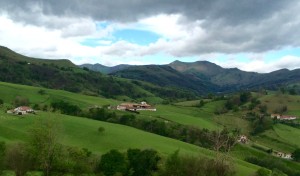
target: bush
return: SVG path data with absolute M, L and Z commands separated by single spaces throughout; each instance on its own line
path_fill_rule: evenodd
M 41 89 L 37 92 L 41 95 L 45 95 L 46 93 L 46 91 L 42 89 Z
M 99 133 L 104 133 L 105 129 L 104 127 L 99 127 L 98 130 Z
M 260 168 L 258 171 L 257 169 L 256 176 L 270 176 L 271 172 L 270 174 L 270 171 L 264 168 Z
M 158 170 L 158 163 L 160 159 L 157 152 L 153 150 L 149 150 L 147 149 L 142 151 L 139 149 L 131 149 L 127 150 L 127 157 L 129 161 L 129 167 L 132 172 L 132 176 L 150 176 L 152 175 L 152 171 L 154 171 Z
M 99 166 L 100 170 L 107 176 L 113 176 L 116 174 L 120 173 L 124 175 L 126 174 L 127 168 L 125 157 L 123 154 L 116 150 L 111 150 L 111 151 L 103 155 L 102 154 L 101 160 Z
M 1 98 L 0 100 L 0 105 L 3 105 L 4 103 L 4 102 Z

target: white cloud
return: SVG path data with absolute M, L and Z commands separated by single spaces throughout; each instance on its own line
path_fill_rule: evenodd
M 230 59 L 225 62 L 223 61 L 216 61 L 218 60 L 212 61 L 219 65 L 226 68 L 235 68 L 235 67 L 245 71 L 250 71 L 262 73 L 267 73 L 281 69 L 286 68 L 290 70 L 300 68 L 300 57 L 288 55 L 275 60 L 269 61 L 266 59 L 261 58 L 259 59 L 253 59 L 247 62 L 243 62 L 238 59 Z

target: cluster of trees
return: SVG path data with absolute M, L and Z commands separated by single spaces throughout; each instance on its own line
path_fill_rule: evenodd
M 213 159 L 209 159 L 201 157 L 193 157 L 189 156 L 181 157 L 178 155 L 178 151 L 177 151 L 168 157 L 164 167 L 161 172 L 161 176 L 205 176 L 209 175 L 212 176 L 225 176 L 234 175 L 235 171 L 233 166 L 230 160 L 224 160 L 220 158 Z
M 150 176 L 154 175 L 159 176 L 168 176 L 172 175 L 177 176 L 204 176 L 208 175 L 221 176 L 225 176 L 234 175 L 235 171 L 232 162 L 227 160 L 214 159 L 210 159 L 202 157 L 183 156 L 179 156 L 179 150 L 169 156 L 166 160 L 162 160 L 158 152 L 152 149 L 129 149 L 123 153 L 117 150 L 111 150 L 101 156 L 94 154 L 86 149 L 81 149 L 74 147 L 63 146 L 57 143 L 53 143 L 54 148 L 48 147 L 36 148 L 32 143 L 19 143 L 7 145 L 3 142 L 0 142 L 0 173 L 5 170 L 13 170 L 16 176 L 23 176 L 32 171 L 42 172 L 44 176 L 55 175 L 64 175 L 68 174 L 81 175 L 85 175 L 124 176 Z M 44 136 L 39 136 L 39 139 L 44 138 Z M 40 143 L 45 141 L 36 141 Z M 39 152 L 39 156 L 35 154 Z
M 128 149 L 126 153 L 122 153 L 116 150 L 112 150 L 102 156 L 98 166 L 96 169 L 100 171 L 106 176 L 122 175 L 127 176 L 151 176 L 154 172 L 158 171 L 158 164 L 161 158 L 158 154 L 158 152 L 154 150 L 150 149 L 141 150 L 139 149 Z
M 258 114 L 254 112 L 250 112 L 246 114 L 247 119 L 251 122 L 252 131 L 251 132 L 252 135 L 256 135 L 265 131 L 272 128 L 274 123 L 276 123 L 268 116 L 270 115 Z
M 79 107 L 80 106 L 69 104 L 71 103 L 66 102 L 61 100 L 61 101 L 52 102 L 50 105 L 51 106 L 53 111 L 61 110 L 59 111 L 63 114 L 73 115 L 76 116 L 81 115 L 82 111 Z

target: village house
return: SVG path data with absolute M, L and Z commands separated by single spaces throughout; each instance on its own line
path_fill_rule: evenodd
M 276 114 L 271 114 L 271 118 L 273 119 L 277 118 L 275 119 L 282 120 L 294 120 L 298 118 L 295 116 L 284 115 Z
M 141 111 L 145 110 L 150 111 L 156 111 L 156 108 L 150 105 L 145 102 L 141 102 L 140 104 L 136 103 L 123 103 L 117 106 L 117 110 L 121 110 L 136 111 Z
M 248 140 L 247 136 L 243 135 L 241 135 L 238 140 L 238 142 L 245 144 L 249 141 Z
M 286 159 L 292 159 L 292 154 L 285 153 L 277 151 L 274 151 L 274 155 L 281 158 Z
M 35 111 L 31 108 L 27 106 L 22 106 L 15 108 L 16 109 L 8 110 L 7 113 L 11 113 L 19 115 L 23 115 L 29 113 L 34 113 Z

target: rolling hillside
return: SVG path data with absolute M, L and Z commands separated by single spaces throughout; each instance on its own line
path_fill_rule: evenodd
M 215 64 L 211 63 L 207 61 L 199 61 L 191 63 L 176 61 L 169 64 L 169 66 L 182 73 L 188 75 L 193 75 L 196 77 L 208 80 L 212 83 L 219 86 L 221 91 L 227 91 L 232 92 L 236 90 L 250 89 L 262 87 L 269 88 L 275 88 L 281 85 L 286 85 L 292 83 L 296 83 L 300 81 L 300 69 L 290 71 L 286 69 L 276 71 L 269 73 L 262 74 L 253 72 L 248 72 L 240 70 L 236 68 L 228 68 L 230 69 L 223 68 Z
M 108 74 L 118 71 L 134 66 L 132 65 L 128 65 L 124 64 L 111 67 L 106 66 L 99 64 L 81 64 L 83 65 L 79 65 L 79 67 L 83 68 L 85 67 L 91 70 L 103 73 L 104 74 Z
M 173 99 L 191 97 L 196 98 L 195 94 L 175 88 L 166 88 L 142 82 L 129 80 L 101 74 L 101 73 L 80 68 L 72 63 L 68 60 L 49 60 L 32 58 L 20 55 L 4 47 L 0 47 L 0 81 L 37 86 L 54 89 L 59 89 L 79 93 L 97 96 L 112 97 L 116 98 L 119 97 L 124 97 L 121 99 L 136 99 L 150 97 L 156 97 L 160 98 Z
M 177 71 L 170 67 L 165 65 L 146 65 L 144 66 L 135 66 L 112 73 L 112 75 L 117 76 L 124 78 L 134 79 L 149 82 L 156 85 L 163 86 L 171 87 L 175 87 L 188 90 L 195 92 L 199 94 L 206 94 L 209 92 L 216 92 L 218 88 L 214 85 L 208 82 L 197 77 L 186 75 Z
M 0 141 L 5 141 L 9 143 L 19 141 L 27 141 L 27 132 L 33 124 L 41 119 L 49 118 L 53 119 L 61 126 L 60 137 L 60 142 L 65 145 L 86 148 L 98 154 L 104 153 L 111 149 L 116 149 L 124 151 L 130 148 L 152 148 L 159 151 L 164 157 L 179 149 L 182 155 L 198 155 L 211 158 L 215 154 L 210 150 L 199 147 L 176 140 L 146 132 L 130 127 L 78 117 L 64 115 L 56 113 L 39 111 L 36 115 L 28 115 L 23 118 L 13 115 L 5 113 L 6 107 L 11 107 L 11 103 L 15 96 L 24 96 L 28 97 L 32 105 L 36 103 L 42 103 L 47 104 L 54 100 L 63 100 L 78 105 L 82 108 L 87 108 L 94 105 L 101 106 L 109 104 L 116 105 L 120 102 L 110 99 L 100 98 L 78 94 L 68 92 L 59 90 L 43 89 L 45 94 L 40 94 L 39 91 L 42 88 L 6 83 L 0 83 L 0 96 L 4 101 L 4 105 L 0 107 Z M 165 117 L 167 113 L 171 119 L 176 114 L 188 123 L 188 119 L 194 119 L 194 124 L 197 119 L 196 117 L 197 111 L 189 108 L 191 111 L 182 112 L 185 116 L 180 115 L 181 108 L 177 108 L 172 106 L 159 106 L 162 111 L 157 114 L 140 114 L 139 118 L 152 118 L 158 115 Z M 258 167 L 238 159 L 234 159 L 238 175 L 248 175 L 254 173 Z M 102 135 L 96 130 L 100 127 L 104 127 L 105 131 Z M 210 125 L 214 129 L 214 124 L 208 120 L 206 123 Z M 207 121 L 200 117 L 198 126 L 201 126 L 201 121 Z M 12 93 L 7 94 L 8 90 Z M 169 114 L 172 110 L 173 114 Z M 178 123 L 185 123 L 184 121 Z
M 190 63 L 178 61 L 175 61 L 167 65 L 151 65 L 137 66 L 121 65 L 113 67 L 107 67 L 100 65 L 85 65 L 92 70 L 99 71 L 103 73 L 107 73 L 125 78 L 141 80 L 162 86 L 174 86 L 194 91 L 201 95 L 210 92 L 214 93 L 227 92 L 233 92 L 248 89 L 255 89 L 263 87 L 269 89 L 276 89 L 281 86 L 285 86 L 290 84 L 294 84 L 300 82 L 300 69 L 292 70 L 283 69 L 269 73 L 262 74 L 253 72 L 248 72 L 240 70 L 236 68 L 223 68 L 213 63 L 206 61 L 199 61 Z

